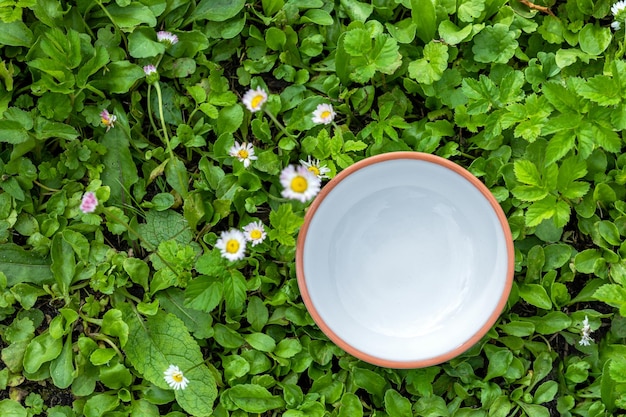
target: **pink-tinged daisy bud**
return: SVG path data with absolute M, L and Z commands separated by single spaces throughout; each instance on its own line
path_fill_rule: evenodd
M 247 108 L 253 113 L 259 111 L 267 100 L 268 96 L 266 91 L 260 87 L 256 89 L 251 89 L 243 96 L 242 101 Z
M 248 143 L 244 143 L 240 144 L 236 141 L 235 144 L 231 147 L 229 151 L 229 155 L 236 158 L 243 163 L 244 167 L 246 168 L 250 165 L 252 161 L 259 158 L 255 155 L 254 147 Z
M 143 70 L 146 76 L 146 79 L 149 84 L 153 84 L 159 80 L 159 75 L 155 66 L 153 65 L 147 65 L 143 67 Z
M 98 206 L 98 202 L 97 198 L 93 192 L 86 192 L 83 196 L 80 207 L 80 210 L 85 214 L 91 213 L 95 211 L 97 206 Z
M 111 128 L 113 128 L 115 123 L 117 119 L 116 115 L 109 113 L 107 109 L 104 109 L 100 114 L 102 124 L 106 127 L 106 131 L 108 132 Z
M 319 104 L 316 109 L 313 113 L 312 121 L 317 124 L 329 124 L 333 121 L 336 114 L 333 109 L 332 105 L 324 103 L 325 104 Z
M 310 200 L 317 195 L 321 188 L 321 180 L 312 172 L 304 166 L 300 165 L 299 166 L 289 165 L 280 173 L 280 181 L 284 189 L 281 194 L 285 198 L 298 200 L 304 203 Z
M 160 31 L 158 32 L 157 33 L 157 39 L 158 41 L 169 45 L 173 45 L 179 42 L 178 36 L 168 31 Z

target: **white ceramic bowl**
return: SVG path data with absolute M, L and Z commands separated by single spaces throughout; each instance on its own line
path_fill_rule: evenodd
M 492 194 L 476 177 L 455 163 L 433 155 L 414 152 L 395 152 L 367 158 L 342 171 L 325 186 L 309 208 L 299 235 L 296 259 L 298 283 L 306 307 L 321 330 L 334 342 L 348 353 L 372 364 L 392 368 L 418 368 L 444 362 L 464 352 L 476 343 L 494 324 L 506 303 L 512 283 L 514 266 L 513 244 L 506 217 Z

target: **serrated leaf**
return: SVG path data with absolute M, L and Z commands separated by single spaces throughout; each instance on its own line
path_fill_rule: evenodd
M 626 360 L 622 357 L 615 357 L 610 361 L 609 368 L 609 372 L 611 379 L 618 383 L 626 383 Z
M 565 156 L 570 150 L 574 148 L 575 142 L 575 135 L 570 131 L 565 130 L 555 133 L 549 141 L 545 151 L 545 164 L 548 165 L 559 160 Z
M 511 190 L 512 194 L 517 198 L 523 201 L 527 201 L 529 202 L 541 200 L 547 196 L 549 192 L 545 187 L 539 187 L 532 185 L 523 185 L 515 187 Z
M 523 159 L 519 159 L 514 162 L 514 172 L 517 180 L 523 183 L 528 185 L 532 185 L 538 187 L 543 187 L 543 182 L 537 166 L 531 161 Z
M 622 316 L 626 316 L 626 289 L 620 285 L 614 284 L 605 284 L 598 288 L 593 295 L 594 298 L 612 306 L 620 309 L 620 313 Z
M 622 101 L 620 86 L 614 78 L 604 75 L 598 75 L 580 84 L 577 89 L 577 93 L 583 97 L 595 102 L 603 106 L 610 106 L 620 104 Z
M 499 63 L 506 64 L 513 56 L 518 45 L 516 38 L 515 32 L 509 29 L 507 25 L 500 23 L 496 23 L 495 25 L 486 27 L 478 34 L 474 38 L 474 45 L 472 49 L 476 61 L 487 63 Z
M 147 249 L 154 250 L 161 242 L 173 240 L 181 244 L 187 244 L 192 241 L 193 235 L 184 217 L 179 213 L 172 210 L 159 211 L 151 210 L 146 213 L 145 219 L 146 223 L 139 224 L 137 230 L 142 238 L 142 244 L 148 245 Z
M 246 293 L 246 284 L 244 276 L 239 271 L 233 270 L 231 273 L 230 277 L 225 277 L 223 283 L 223 290 L 227 316 L 234 317 L 241 313 L 245 305 Z
M 556 209 L 556 199 L 553 195 L 549 195 L 541 200 L 534 203 L 527 209 L 525 217 L 526 224 L 528 227 L 532 227 L 537 226 L 544 220 L 552 218 L 554 216 Z
M 457 10 L 457 14 L 460 20 L 464 22 L 472 22 L 479 17 L 480 17 L 485 8 L 485 0 L 462 0 L 458 6 Z

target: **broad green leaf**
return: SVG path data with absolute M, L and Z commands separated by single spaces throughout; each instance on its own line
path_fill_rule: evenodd
M 40 256 L 34 252 L 25 250 L 21 247 L 15 244 L 10 243 L 0 244 L 0 273 L 3 273 L 7 279 L 7 286 L 11 287 L 18 283 L 31 282 L 40 285 L 54 283 L 54 275 L 50 267 L 50 260 Z
M 543 182 L 541 176 L 537 167 L 533 162 L 525 159 L 519 159 L 514 162 L 514 172 L 517 180 L 525 184 L 539 187 L 543 187 Z
M 363 406 L 359 397 L 354 394 L 350 393 L 344 393 L 341 400 L 338 417 L 363 417 Z
M 177 192 L 178 192 L 183 199 L 187 198 L 189 192 L 188 189 L 188 173 L 184 163 L 178 158 L 176 156 L 174 159 L 170 159 L 166 166 L 165 171 L 166 180 L 171 187 Z
M 202 339 L 212 337 L 214 333 L 213 326 L 213 319 L 210 314 L 202 312 L 186 307 L 184 303 L 185 299 L 184 291 L 176 288 L 171 288 L 167 290 L 159 292 L 156 297 L 156 301 L 165 312 L 173 314 L 183 321 L 188 330 L 198 339 Z
M 387 387 L 387 383 L 385 379 L 379 374 L 371 370 L 363 368 L 354 368 L 353 373 L 354 383 L 376 397 L 382 399 L 384 395 L 385 389 Z
M 248 334 L 243 337 L 249 345 L 255 349 L 264 352 L 271 352 L 276 348 L 276 343 L 274 339 L 270 336 L 263 333 L 256 333 Z
M 121 7 L 116 4 L 111 4 L 107 5 L 107 12 L 117 26 L 121 28 L 134 28 L 143 24 L 153 27 L 157 25 L 156 17 L 150 8 L 138 2 L 132 2 L 124 7 Z
M 165 45 L 155 39 L 154 31 L 145 27 L 139 27 L 128 36 L 129 48 L 129 54 L 134 58 L 145 58 L 154 57 L 164 53 L 165 49 Z
M 385 410 L 390 417 L 403 417 L 408 416 L 412 414 L 411 407 L 411 402 L 407 398 L 403 396 L 393 389 L 390 389 L 386 391 L 384 398 Z
M 223 285 L 222 280 L 207 276 L 200 276 L 190 281 L 185 291 L 185 299 L 184 306 L 190 308 L 208 313 L 215 309 L 223 299 Z
M 484 379 L 487 381 L 496 377 L 502 376 L 506 374 L 513 360 L 513 355 L 511 351 L 507 349 L 499 349 L 492 352 L 486 352 L 489 359 L 489 362 L 487 370 L 487 374 Z
M 500 327 L 503 331 L 509 335 L 519 337 L 524 337 L 529 336 L 533 334 L 535 330 L 535 326 L 531 323 L 522 321 L 514 321 L 501 325 Z
M 129 337 L 124 349 L 128 359 L 138 372 L 146 379 L 158 387 L 164 389 L 169 388 L 163 376 L 164 371 L 172 364 L 178 366 L 189 381 L 189 385 L 183 390 L 175 391 L 177 401 L 184 410 L 193 415 L 209 415 L 213 410 L 212 406 L 217 396 L 216 381 L 206 365 L 202 365 L 204 358 L 197 343 L 188 332 L 183 322 L 173 315 L 158 311 L 156 315 L 142 319 L 129 305 L 122 305 L 120 308 L 129 327 Z
M 594 298 L 619 309 L 621 315 L 626 317 L 626 289 L 620 285 L 614 284 L 605 284 L 598 288 L 593 295 Z
M 552 303 L 544 287 L 538 284 L 520 284 L 519 289 L 519 293 L 521 298 L 530 304 L 539 308 L 548 310 L 552 308 Z
M 480 17 L 485 8 L 485 0 L 463 0 L 458 4 L 457 14 L 460 20 L 464 22 L 472 22 L 479 17 Z
M 214 327 L 215 331 L 214 337 L 216 342 L 222 346 L 227 349 L 235 349 L 243 345 L 244 341 L 243 337 L 239 333 L 228 327 L 218 322 Z
M 24 369 L 30 373 L 34 373 L 38 371 L 44 363 L 48 362 L 58 357 L 63 348 L 63 341 L 52 337 L 49 332 L 46 331 L 31 340 L 26 349 L 24 356 Z
M 256 296 L 252 296 L 248 298 L 248 302 L 246 314 L 246 318 L 247 320 L 255 331 L 261 331 L 264 326 L 266 325 L 269 318 L 269 313 L 268 309 L 260 298 Z
M 438 31 L 440 35 L 445 42 L 450 45 L 456 45 L 462 42 L 468 38 L 472 33 L 473 28 L 472 24 L 467 24 L 461 29 L 455 25 L 452 21 L 448 20 L 443 20 L 439 25 Z
M 603 106 L 610 106 L 620 104 L 622 100 L 620 93 L 619 81 L 611 77 L 604 75 L 598 75 L 583 81 L 576 83 L 576 92 L 583 97 L 593 101 Z
M 110 309 L 104 314 L 101 327 L 103 333 L 111 336 L 118 337 L 120 342 L 120 346 L 124 347 L 128 339 L 129 333 L 129 326 L 124 322 L 121 310 L 115 309 Z
M 277 356 L 284 358 L 291 358 L 301 352 L 303 348 L 300 342 L 296 339 L 282 339 L 277 345 L 273 353 Z
M 486 27 L 478 34 L 474 38 L 474 45 L 472 49 L 476 61 L 487 63 L 499 63 L 506 64 L 513 56 L 518 45 L 516 38 L 515 32 L 509 29 L 507 25 L 500 23 L 496 23 L 495 25 Z
M 623 358 L 615 358 L 610 361 L 609 368 L 609 375 L 615 382 L 620 383 L 626 383 L 626 360 Z
M 597 23 L 587 23 L 579 33 L 578 39 L 581 50 L 586 53 L 592 55 L 599 55 L 607 49 L 611 41 L 612 37 L 610 28 L 601 26 Z
M 555 381 L 546 381 L 537 388 L 534 394 L 533 399 L 534 404 L 541 404 L 549 402 L 553 400 L 556 395 L 558 391 L 558 383 Z
M 181 214 L 172 210 L 159 211 L 151 210 L 145 214 L 145 223 L 138 225 L 137 230 L 142 238 L 142 244 L 146 245 L 148 250 L 154 250 L 161 242 L 173 240 L 182 245 L 188 244 L 192 239 L 192 233 L 188 226 L 186 221 Z
M 238 271 L 232 270 L 230 276 L 224 277 L 223 287 L 227 316 L 234 317 L 241 313 L 245 305 L 246 293 L 246 284 L 244 276 Z
M 361 2 L 356 0 L 339 0 L 342 7 L 351 20 L 356 21 L 365 22 L 373 11 L 374 7 L 370 4 L 365 2 Z
M 541 200 L 533 203 L 526 211 L 526 226 L 533 227 L 538 225 L 544 220 L 552 218 L 556 213 L 556 207 L 557 203 L 556 199 L 553 195 L 549 195 Z
M 31 137 L 28 132 L 21 123 L 11 120 L 0 120 L 0 142 L 3 142 L 15 145 L 28 141 Z
M 536 332 L 542 334 L 553 334 L 563 330 L 571 326 L 573 320 L 568 315 L 560 311 L 552 311 L 543 316 L 537 316 L 524 318 L 523 321 L 528 321 L 534 324 Z
M 532 404 L 528 404 L 523 402 L 518 402 L 528 417 L 550 417 L 551 415 L 549 410 L 545 407 L 540 405 Z
M 425 43 L 430 42 L 435 36 L 437 28 L 437 20 L 436 5 L 433 0 L 410 0 L 410 5 L 412 18 L 417 27 L 416 30 L 417 36 Z
M 249 413 L 256 413 L 260 414 L 265 412 L 283 407 L 285 403 L 281 397 L 273 395 L 265 388 L 256 384 L 239 384 L 225 391 L 223 395 L 227 396 L 238 408 Z
M 575 142 L 575 135 L 570 131 L 564 130 L 554 134 L 548 143 L 545 153 L 545 164 L 548 165 L 559 160 L 565 156 L 568 152 L 574 148 Z
M 448 53 L 448 48 L 445 44 L 430 41 L 424 48 L 423 57 L 409 64 L 408 69 L 410 77 L 415 79 L 417 82 L 428 85 L 441 79 L 443 73 L 447 67 Z
M 219 22 L 225 21 L 235 16 L 244 8 L 245 0 L 201 0 L 195 7 L 195 9 L 191 15 L 190 19 L 191 21 L 200 20 L 205 20 Z
M 117 395 L 105 394 L 98 394 L 88 399 L 85 403 L 83 411 L 84 417 L 102 417 L 106 413 L 115 409 L 118 405 L 120 401 Z
M 33 34 L 26 24 L 21 21 L 15 21 L 8 23 L 0 20 L 0 45 L 30 47 L 32 46 L 34 38 Z
M 4 399 L 0 401 L 0 414 L 4 417 L 28 417 L 28 411 L 18 402 L 12 399 Z
M 140 79 L 145 78 L 145 74 L 141 67 L 128 61 L 115 61 L 110 63 L 106 66 L 107 70 L 105 74 L 94 77 L 91 83 L 94 87 L 102 91 L 109 93 L 121 94 L 128 93 L 131 87 Z M 118 118 L 118 123 L 120 120 L 119 111 L 121 111 L 121 107 L 114 112 Z M 109 133 L 116 131 L 119 127 L 114 127 Z

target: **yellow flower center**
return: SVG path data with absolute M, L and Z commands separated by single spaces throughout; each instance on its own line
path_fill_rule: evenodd
M 257 240 L 261 238 L 262 237 L 262 233 L 259 229 L 255 229 L 250 232 L 250 238 L 254 240 Z
M 326 110 L 322 112 L 320 116 L 322 120 L 323 119 L 326 119 L 330 117 L 331 116 L 331 112 L 327 110 Z
M 263 95 L 259 94 L 255 96 L 254 96 L 252 100 L 251 101 L 251 107 L 255 109 L 259 107 L 261 104 L 264 98 Z
M 181 383 L 183 380 L 183 374 L 177 372 L 172 375 L 172 379 L 177 383 Z
M 226 251 L 229 253 L 235 253 L 239 250 L 240 244 L 236 239 L 230 239 L 226 244 Z
M 102 117 L 101 120 L 104 125 L 108 125 L 110 124 L 110 120 L 108 118 Z
M 242 159 L 247 159 L 249 157 L 249 153 L 246 149 L 242 149 L 238 151 L 238 157 Z
M 308 167 L 308 170 L 317 176 L 321 175 L 320 174 L 320 172 L 319 168 L 313 165 L 312 165 Z
M 302 193 L 306 191 L 308 187 L 308 183 L 306 179 L 302 176 L 297 176 L 292 179 L 290 186 L 293 191 L 298 193 Z

